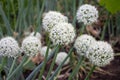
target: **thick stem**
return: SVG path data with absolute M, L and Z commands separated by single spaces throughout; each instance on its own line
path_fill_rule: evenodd
M 14 75 L 23 67 L 23 65 L 27 58 L 27 57 L 26 55 L 23 59 L 23 60 L 17 68 L 12 72 L 10 76 L 8 76 L 7 80 L 11 80 Z
M 9 77 L 14 68 L 15 64 L 17 58 L 16 57 L 13 61 L 12 65 L 8 74 Z
M 89 80 L 89 78 L 95 69 L 97 67 L 94 65 L 91 69 L 87 76 L 86 76 L 85 80 Z
M 84 56 L 81 56 L 79 61 L 75 68 L 68 79 L 68 80 L 72 80 L 72 79 L 74 76 L 79 70 L 79 68 L 81 64 L 84 59 Z

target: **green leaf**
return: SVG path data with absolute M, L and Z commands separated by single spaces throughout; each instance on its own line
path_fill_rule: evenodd
M 113 14 L 119 12 L 120 10 L 120 0 L 100 0 L 100 5 L 104 6 L 105 8 Z

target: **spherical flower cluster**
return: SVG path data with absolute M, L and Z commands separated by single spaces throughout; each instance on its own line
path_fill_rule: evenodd
M 47 48 L 49 47 L 45 46 L 41 48 L 41 56 L 45 57 L 47 50 Z M 49 48 L 48 55 L 49 56 L 52 50 Z
M 17 57 L 19 53 L 20 49 L 17 42 L 14 38 L 10 37 L 4 37 L 6 38 L 2 38 L 0 42 L 0 56 L 14 57 Z
M 88 50 L 87 55 L 87 56 L 91 63 L 97 66 L 101 66 L 99 67 L 105 66 L 110 63 L 110 61 L 114 59 L 114 55 L 113 50 L 111 47 L 111 45 L 106 42 L 98 41 L 98 42 L 91 44 L 91 45 Z
M 98 11 L 94 6 L 87 4 L 83 4 L 85 5 L 80 6 L 78 10 L 76 15 L 77 17 L 78 22 L 82 22 L 86 25 L 88 25 L 92 24 L 92 23 L 97 21 L 98 17 Z
M 64 60 L 67 56 L 68 54 L 65 52 L 60 52 L 57 54 L 56 61 L 55 61 L 57 65 L 60 65 Z M 70 58 L 68 58 L 64 63 L 63 65 L 65 65 L 69 63 Z
M 76 40 L 74 46 L 76 50 L 78 55 L 82 55 L 86 56 L 86 52 L 91 44 L 92 44 L 96 41 L 92 36 L 86 34 L 79 36 Z
M 31 56 L 32 57 L 39 53 L 40 53 L 41 47 L 41 43 L 39 39 L 33 36 L 29 36 L 27 37 L 23 40 L 21 50 L 22 48 L 22 50 L 27 56 Z
M 50 32 L 50 31 L 55 25 L 59 23 L 68 22 L 68 18 L 60 13 L 55 11 L 48 11 L 50 12 L 46 13 L 43 19 L 42 24 L 43 22 L 43 28 L 46 30 L 44 31 Z
M 68 23 L 59 23 L 51 30 L 50 34 L 50 38 L 54 45 L 58 44 L 63 45 L 68 45 L 69 43 L 73 42 L 74 39 L 76 35 L 75 36 L 75 31 L 72 25 Z
M 34 36 L 38 38 L 39 39 L 41 39 L 41 34 L 38 32 L 33 32 L 29 35 L 32 36 Z

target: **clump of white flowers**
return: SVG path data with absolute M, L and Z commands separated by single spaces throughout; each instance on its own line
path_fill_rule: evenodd
M 44 27 L 45 31 L 50 32 L 50 31 L 55 25 L 59 23 L 68 22 L 68 18 L 60 13 L 61 12 L 52 11 L 48 11 L 50 12 L 46 13 L 43 19 L 42 24 L 43 22 L 43 29 Z
M 41 43 L 39 39 L 33 36 L 29 36 L 27 37 L 23 40 L 21 50 L 22 48 L 22 50 L 27 56 L 31 56 L 32 57 L 39 53 L 40 53 L 41 47 Z
M 34 36 L 38 38 L 39 39 L 41 39 L 42 36 L 41 35 L 39 32 L 33 32 L 29 35 L 32 36 Z
M 69 23 L 59 23 L 51 30 L 50 34 L 50 38 L 54 45 L 58 44 L 63 45 L 67 45 L 72 42 L 73 42 L 74 39 L 76 35 L 75 32 L 74 27 Z
M 76 50 L 78 55 L 82 55 L 86 56 L 86 52 L 91 44 L 92 44 L 96 41 L 95 38 L 89 35 L 85 34 L 84 34 L 80 36 L 76 39 L 74 46 Z
M 80 6 L 78 10 L 76 15 L 77 17 L 78 22 L 83 22 L 85 26 L 86 25 L 89 25 L 97 21 L 98 17 L 98 11 L 94 6 L 87 4 L 83 4 L 85 5 Z
M 47 50 L 47 48 L 49 47 L 45 46 L 41 48 L 41 56 L 45 57 Z M 49 48 L 48 55 L 49 56 L 52 50 Z
M 110 60 L 111 62 L 114 58 L 114 53 L 112 48 L 111 45 L 106 42 L 100 41 L 97 42 L 92 44 L 91 44 L 87 52 L 87 56 L 91 63 L 97 66 L 101 66 L 99 67 L 105 66 L 110 63 Z
M 0 56 L 14 57 L 17 57 L 19 53 L 20 49 L 16 40 L 12 37 L 4 37 L 6 38 L 2 38 L 0 41 Z
M 58 65 L 60 65 L 64 60 L 67 56 L 68 54 L 65 52 L 59 52 L 57 55 L 55 63 Z M 68 58 L 64 63 L 63 65 L 65 65 L 69 63 L 70 58 Z

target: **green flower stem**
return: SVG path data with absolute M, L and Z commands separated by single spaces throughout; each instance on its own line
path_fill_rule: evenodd
M 73 18 L 74 16 L 72 24 L 73 24 L 75 28 L 76 24 L 76 0 L 74 0 L 73 3 Z
M 0 74 L 1 72 L 2 71 L 4 67 L 7 62 L 7 57 L 3 57 L 2 60 L 1 64 L 0 65 Z
M 32 72 L 26 79 L 27 80 L 31 80 L 34 76 L 35 75 L 37 74 L 42 67 L 44 63 L 43 61 L 42 63 L 37 66 Z M 54 50 L 50 53 L 51 55 L 47 57 L 47 62 L 50 58 L 51 60 L 51 58 L 55 53 L 57 48 L 58 50 L 59 46 L 60 45 L 57 45 Z
M 54 79 L 55 80 L 57 80 L 57 76 L 60 74 L 61 70 L 61 68 L 58 72 L 58 73 Z
M 49 77 L 52 70 L 54 66 L 57 55 L 58 51 L 58 49 L 55 54 L 51 65 L 47 76 L 46 79 L 47 80 L 48 80 Z
M 12 79 L 16 73 L 18 73 L 20 69 L 22 69 L 24 63 L 27 59 L 27 56 L 26 56 L 22 58 L 24 59 L 23 60 L 17 68 L 12 72 L 10 76 L 7 77 L 7 80 L 12 80 Z
M 82 28 L 80 30 L 80 35 L 82 35 L 82 33 L 83 33 L 85 29 L 85 25 L 82 25 Z
M 46 0 L 43 0 L 42 6 L 40 12 L 38 12 L 38 17 L 36 23 L 36 27 L 37 25 L 36 31 L 39 31 L 37 32 L 41 31 L 40 26 L 42 21 L 41 17 L 42 19 L 42 14 L 44 10 Z
M 69 52 L 68 55 L 64 60 L 58 67 L 55 71 L 53 75 L 48 79 L 50 80 L 54 80 L 54 78 L 58 73 L 65 62 L 72 53 L 73 49 L 73 47 L 72 47 Z
M 12 65 L 9 71 L 8 75 L 9 77 L 14 68 L 15 64 L 17 58 L 15 58 L 12 63 Z
M 11 5 L 13 12 L 14 20 L 13 18 L 14 22 L 13 20 L 15 26 L 16 20 L 16 15 L 15 8 L 13 0 L 10 0 Z
M 84 56 L 81 56 L 79 61 L 72 73 L 71 73 L 69 78 L 67 79 L 69 80 L 73 80 L 71 79 L 75 76 L 73 75 L 77 75 L 76 74 L 79 70 L 79 68 L 84 58 Z
M 81 56 L 79 61 L 72 73 L 70 75 L 68 79 L 68 80 L 72 80 L 72 79 L 74 76 L 79 70 L 80 65 L 81 65 L 84 58 L 84 56 Z
M 97 67 L 94 65 L 91 69 L 87 76 L 86 76 L 85 80 L 89 80 L 89 78 L 95 69 Z
M 39 80 L 43 79 L 42 78 L 42 74 L 44 73 L 45 66 L 47 62 L 47 58 L 50 45 L 50 41 L 49 40 L 49 45 L 46 52 L 44 63 L 40 72 L 39 76 Z M 50 67 L 51 69 L 54 65 L 55 60 L 57 55 L 58 50 L 59 52 L 60 44 L 59 47 L 55 52 L 55 53 L 52 64 Z
M 68 11 L 69 13 L 68 9 L 69 11 L 68 6 L 68 1 L 66 0 L 64 0 L 65 7 L 65 11 L 67 14 L 68 17 Z
M 29 58 L 23 65 L 23 67 L 27 65 L 31 60 L 31 58 Z
M 84 0 L 79 0 L 79 6 L 81 6 Z
M 103 27 L 103 29 L 101 39 L 102 41 L 104 38 L 106 29 L 109 21 L 109 17 L 110 13 L 106 13 L 108 14 L 108 17 Z
M 6 30 L 7 30 L 7 34 L 10 36 L 14 35 L 13 34 L 9 20 L 7 18 L 7 16 L 6 16 L 4 11 L 3 10 L 1 4 L 0 6 L 0 14 L 5 24 Z

